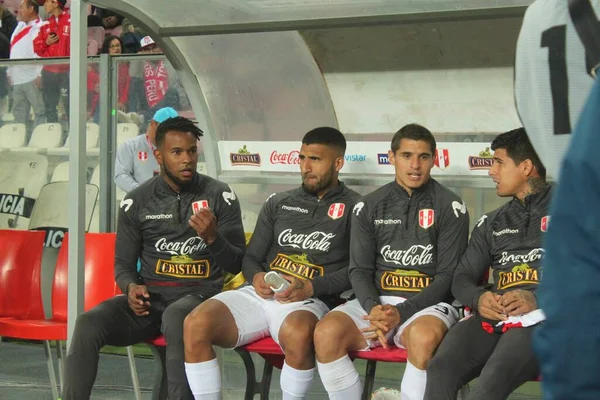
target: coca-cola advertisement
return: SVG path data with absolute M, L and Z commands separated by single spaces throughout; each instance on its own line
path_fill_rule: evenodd
M 278 152 L 277 150 L 273 150 L 270 156 L 270 164 L 275 164 L 298 165 L 300 163 L 299 154 L 299 150 L 294 150 L 287 152 Z

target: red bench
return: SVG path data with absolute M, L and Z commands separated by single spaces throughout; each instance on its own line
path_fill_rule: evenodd
M 241 357 L 246 367 L 247 381 L 244 400 L 252 400 L 255 394 L 259 395 L 261 400 L 268 400 L 273 367 L 280 369 L 283 365 L 284 355 L 280 347 L 273 339 L 269 337 L 244 346 L 237 347 L 235 350 Z M 372 393 L 376 369 L 376 365 L 378 361 L 387 362 L 404 363 L 408 360 L 406 350 L 391 345 L 390 348 L 386 349 L 380 347 L 367 351 L 357 351 L 349 353 L 352 359 L 362 359 L 367 360 L 365 376 L 365 382 L 362 397 L 363 400 L 369 400 Z M 254 363 L 249 353 L 256 353 L 265 359 L 262 380 L 258 381 L 256 379 Z

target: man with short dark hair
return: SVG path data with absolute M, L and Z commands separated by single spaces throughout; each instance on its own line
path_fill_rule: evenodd
M 157 129 L 155 156 L 161 168 L 161 173 L 128 193 L 120 204 L 115 253 L 115 279 L 124 296 L 117 296 L 78 316 L 72 341 L 66 361 L 63 400 L 81 400 L 89 398 L 96 375 L 100 348 L 105 345 L 128 346 L 164 334 L 166 341 L 166 372 L 168 380 L 168 397 L 172 400 L 189 400 L 193 398 L 187 383 L 184 369 L 183 320 L 198 304 L 222 290 L 224 272 L 239 273 L 245 248 L 245 237 L 242 226 L 240 206 L 235 194 L 227 184 L 196 173 L 197 155 L 197 141 L 203 134 L 191 121 L 182 117 L 174 117 L 162 122 Z M 138 258 L 141 258 L 141 270 L 136 270 Z
M 345 138 L 336 128 L 322 127 L 310 131 L 304 136 L 299 154 L 302 186 L 292 190 L 271 195 L 263 205 L 243 263 L 243 272 L 246 279 L 251 284 L 234 291 L 224 292 L 207 301 L 188 316 L 184 325 L 186 373 L 196 400 L 216 400 L 221 398 L 221 376 L 213 345 L 229 348 L 240 346 L 270 336 L 281 346 L 286 356 L 280 382 L 284 400 L 304 399 L 307 394 L 314 372 L 313 330 L 319 319 L 340 302 L 339 295 L 350 287 L 348 275 L 349 215 L 359 195 L 339 181 L 338 174 L 344 164 Z M 288 288 L 281 291 L 266 282 L 267 272 L 288 282 Z
M 349 301 L 330 312 L 317 326 L 314 337 L 319 373 L 330 399 L 352 400 L 361 398 L 362 385 L 348 353 L 380 346 L 386 347 L 391 342 L 408 350 L 408 361 L 401 387 L 403 399 L 422 399 L 427 378 L 425 368 L 448 329 L 458 321 L 458 313 L 450 304 L 450 285 L 455 268 L 467 244 L 468 228 L 468 215 L 466 206 L 459 197 L 430 177 L 436 146 L 435 139 L 429 130 L 417 124 L 409 124 L 400 129 L 393 137 L 389 154 L 390 163 L 395 166 L 395 180 L 364 197 L 353 209 L 349 275 L 357 299 Z
M 494 153 L 493 164 L 489 172 L 496 185 L 497 194 L 502 197 L 513 197 L 508 203 L 482 216 L 473 230 L 469 244 L 457 268 L 452 286 L 452 293 L 460 302 L 475 312 L 457 324 L 447 334 L 427 368 L 428 379 L 425 400 L 454 399 L 462 386 L 480 376 L 468 399 L 504 400 L 521 384 L 538 376 L 539 368 L 531 343 L 534 326 L 544 320 L 543 313 L 538 308 L 535 293 L 542 274 L 543 238 L 550 220 L 549 211 L 551 188 L 546 182 L 546 170 L 533 148 L 523 128 L 500 134 L 490 145 Z M 491 267 L 494 281 L 492 287 L 482 281 Z

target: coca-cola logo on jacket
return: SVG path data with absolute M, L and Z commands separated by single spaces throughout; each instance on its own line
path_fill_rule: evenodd
M 285 153 L 280 153 L 275 149 L 270 156 L 270 160 L 271 164 L 279 164 L 298 165 L 300 162 L 299 155 L 299 151 L 295 150 Z

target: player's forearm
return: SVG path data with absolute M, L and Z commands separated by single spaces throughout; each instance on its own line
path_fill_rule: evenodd
M 354 267 L 356 268 L 350 268 L 349 275 L 352 288 L 359 302 L 366 312 L 369 313 L 373 307 L 380 304 L 379 293 L 374 283 L 373 269 L 362 269 Z
M 453 296 L 464 305 L 476 310 L 479 299 L 479 297 L 487 290 L 478 284 L 478 280 L 476 277 L 464 270 L 458 270 L 453 279 L 451 288 Z
M 115 280 L 122 293 L 127 294 L 127 290 L 128 286 L 132 283 L 137 284 L 142 284 L 141 279 L 135 268 L 127 267 L 121 265 L 117 263 L 115 266 Z
M 437 275 L 434 280 L 429 286 L 425 288 L 415 296 L 396 306 L 399 311 L 401 317 L 401 321 L 406 321 L 416 313 L 426 308 L 446 300 L 450 297 L 451 280 L 451 276 L 445 275 Z
M 329 295 L 338 295 L 351 288 L 348 270 L 348 266 L 332 273 L 324 275 L 315 279 L 311 282 L 313 287 L 313 297 L 319 297 Z
M 245 278 L 248 283 L 252 283 L 255 275 L 261 272 L 266 272 L 261 261 L 257 258 L 250 254 L 246 253 L 242 261 L 242 272 Z
M 239 237 L 235 238 L 232 237 L 233 244 L 225 236 L 218 232 L 215 240 L 212 244 L 208 246 L 212 256 L 217 266 L 224 269 L 224 271 L 234 274 L 236 274 L 240 272 L 245 251 L 245 236 L 241 230 L 239 235 L 230 235 Z

